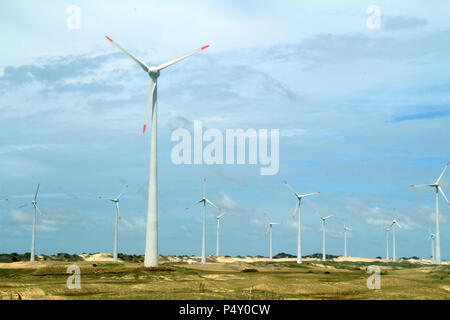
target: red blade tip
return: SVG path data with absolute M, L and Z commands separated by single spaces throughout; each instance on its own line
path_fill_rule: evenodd
M 218 208 L 218 210 L 221 210 L 221 208 Z
M 319 193 L 321 192 L 316 192 Z
M 450 162 L 449 162 L 445 165 L 448 166 L 449 166 Z
M 106 38 L 111 42 L 113 42 L 113 40 L 107 36 L 105 35 Z
M 189 210 L 189 208 L 184 208 L 187 210 Z
M 205 45 L 207 46 L 204 46 L 200 49 L 203 50 L 207 48 L 211 46 L 209 45 Z
M 410 185 L 410 187 L 414 187 L 414 185 Z
M 284 184 L 287 184 L 287 181 L 284 181 Z
M 144 124 L 143 129 L 143 134 L 145 134 L 146 128 L 146 124 Z

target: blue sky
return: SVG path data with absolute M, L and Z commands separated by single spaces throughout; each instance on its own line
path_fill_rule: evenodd
M 161 254 L 201 254 L 201 208 L 186 212 L 185 208 L 201 197 L 203 176 L 208 179 L 207 196 L 229 212 L 222 220 L 222 255 L 268 255 L 268 240 L 265 236 L 264 212 L 283 224 L 274 227 L 274 252 L 296 253 L 296 225 L 291 216 L 296 200 L 283 184 L 285 179 L 300 193 L 321 191 L 320 195 L 306 199 L 302 205 L 304 254 L 319 252 L 321 248 L 320 220 L 316 214 L 337 214 L 327 225 L 327 253 L 343 254 L 342 218 L 354 229 L 349 240 L 349 253 L 355 256 L 384 256 L 384 228 L 392 218 L 393 207 L 397 209 L 399 222 L 404 227 L 397 234 L 398 256 L 430 256 L 428 229 L 434 230 L 434 196 L 432 190 L 412 190 L 408 185 L 433 182 L 450 159 L 448 140 L 450 133 L 450 84 L 445 70 L 450 70 L 450 4 L 443 1 L 347 1 L 286 1 L 263 4 L 259 1 L 162 2 L 152 1 L 42 1 L 24 4 L 3 0 L 0 5 L 0 31 L 4 44 L 0 56 L 0 197 L 9 197 L 9 203 L 0 203 L 0 252 L 26 252 L 30 250 L 32 214 L 30 207 L 18 208 L 31 200 L 37 184 L 42 184 L 38 203 L 45 215 L 38 218 L 36 252 L 48 254 L 59 252 L 112 252 L 114 205 L 98 200 L 98 196 L 115 196 L 127 184 L 130 188 L 121 200 L 119 252 L 140 253 L 144 252 L 149 160 L 149 135 L 142 136 L 142 126 L 148 89 L 148 78 L 137 65 L 103 38 L 106 34 L 149 64 L 158 64 L 207 44 L 211 48 L 163 71 L 159 81 L 159 241 Z M 169 140 L 171 132 L 179 127 L 193 131 L 193 120 L 201 120 L 205 128 L 230 129 L 280 129 L 280 171 L 274 176 L 260 176 L 259 165 L 174 165 L 170 159 L 170 152 L 175 143 Z M 443 259 L 450 259 L 450 207 L 441 199 L 441 248 Z M 366 27 L 367 6 L 377 4 L 381 10 L 381 30 L 371 30 Z M 68 29 L 66 8 L 73 3 L 81 8 L 81 29 Z M 215 249 L 215 212 L 209 209 L 207 227 L 207 254 L 213 254 Z M 448 175 L 443 181 L 444 190 L 450 195 L 450 179 Z

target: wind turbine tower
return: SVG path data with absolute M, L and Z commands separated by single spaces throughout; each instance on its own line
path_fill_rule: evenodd
M 170 66 L 175 63 L 180 61 L 209 47 L 208 45 L 202 47 L 185 55 L 156 66 L 149 66 L 127 51 L 116 42 L 107 36 L 107 39 L 137 63 L 150 78 L 150 86 L 145 115 L 143 129 L 143 133 L 145 133 L 150 112 L 152 109 L 151 128 L 150 165 L 149 193 L 148 200 L 147 226 L 146 233 L 146 241 L 144 265 L 147 267 L 154 267 L 158 265 L 158 190 L 157 167 L 157 80 L 160 75 L 160 71 Z
M 297 263 L 300 264 L 302 263 L 302 257 L 301 236 L 301 200 L 305 197 L 321 193 L 317 192 L 305 194 L 300 194 L 295 191 L 285 180 L 284 182 L 289 189 L 294 195 L 297 199 L 296 207 L 295 208 L 293 214 L 293 219 L 294 219 L 298 210 L 298 221 L 297 226 L 298 230 L 297 245 Z
M 435 188 L 436 214 L 435 212 L 436 229 L 435 234 L 436 248 L 436 252 L 435 256 L 436 264 L 441 264 L 440 236 L 439 213 L 439 192 L 440 192 L 442 196 L 448 204 L 449 206 L 450 204 L 450 203 L 445 194 L 440 184 L 440 182 L 442 178 L 450 163 L 449 161 L 444 168 L 441 174 L 435 182 L 431 184 L 417 185 L 410 185 L 410 187 L 430 187 Z
M 401 227 L 396 219 L 395 212 L 395 208 L 394 210 L 394 217 L 390 226 L 391 229 L 392 227 L 392 232 L 393 250 L 393 259 L 392 259 L 395 263 L 396 259 L 396 229 L 397 225 L 400 229 Z
M 125 187 L 119 195 L 115 198 L 104 198 L 100 196 L 99 199 L 111 201 L 111 202 L 115 203 L 116 210 L 115 225 L 115 230 L 114 234 L 115 234 L 114 240 L 114 244 L 113 261 L 116 262 L 118 261 L 118 220 L 120 219 L 119 200 L 123 193 L 127 190 L 128 186 L 125 186 Z
M 206 203 L 207 203 L 219 210 L 222 210 L 216 206 L 216 205 L 206 198 L 206 179 L 204 179 L 203 184 L 203 195 L 201 199 L 186 209 L 187 211 L 198 204 L 203 203 L 203 209 L 202 230 L 202 252 L 201 263 L 204 264 L 206 263 Z
M 33 217 L 32 236 L 31 252 L 30 257 L 30 261 L 35 261 L 35 240 L 36 230 L 37 210 L 42 217 L 42 213 L 41 211 L 37 205 L 37 198 L 40 186 L 40 184 L 38 184 L 35 194 L 35 195 L 31 203 L 33 205 L 34 212 Z M 29 205 L 30 203 L 26 203 L 18 208 L 22 208 Z
M 269 232 L 270 234 L 270 239 L 269 246 L 270 244 L 269 253 L 269 260 L 271 263 L 273 259 L 272 242 L 272 226 L 280 223 L 275 222 L 271 222 L 271 221 L 268 215 L 265 212 L 265 217 L 268 224 L 268 226 L 266 232 L 266 237 Z
M 225 212 L 221 214 L 217 216 L 216 215 L 217 225 L 217 235 L 216 252 L 216 256 L 219 257 L 220 255 L 220 219 L 227 213 Z
M 323 246 L 322 261 L 326 261 L 326 246 L 325 241 L 326 236 L 325 235 L 326 231 L 325 230 L 325 226 L 326 220 L 330 218 L 335 215 L 331 215 L 324 217 L 320 217 L 322 221 L 322 234 Z

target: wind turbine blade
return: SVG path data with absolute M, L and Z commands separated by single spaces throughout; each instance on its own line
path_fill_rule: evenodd
M 34 200 L 35 202 L 39 191 L 40 184 L 38 184 L 34 198 Z
M 300 205 L 300 200 L 298 200 L 292 216 L 293 220 L 296 216 L 297 212 Z
M 148 73 L 149 67 L 139 59 L 131 54 L 117 43 L 107 36 L 105 36 L 108 40 L 116 46 L 123 52 L 135 61 L 144 71 Z
M 434 185 L 430 184 L 424 184 L 420 185 L 410 185 L 410 187 L 431 187 Z
M 8 199 L 6 198 L 4 199 L 0 199 L 0 202 L 8 201 Z
M 113 199 L 109 198 L 104 198 L 100 196 L 99 195 L 99 199 L 104 200 L 113 201 Z
M 295 196 L 298 197 L 298 193 L 286 182 L 288 181 L 284 181 L 284 183 L 289 189 L 292 193 L 294 193 Z
M 400 224 L 399 225 L 398 221 L 396 221 L 396 225 L 400 228 L 402 228 Z
M 441 174 L 437 180 L 436 183 L 437 184 L 439 183 L 448 167 L 450 163 L 449 161 L 444 168 Z
M 269 227 L 267 227 L 265 235 L 267 236 L 268 233 L 270 229 L 270 225 L 267 226 Z
M 119 195 L 118 194 L 117 200 L 121 199 L 120 198 L 127 189 L 128 187 L 128 185 L 125 186 L 125 187 Z
M 41 211 L 37 205 L 35 205 L 36 208 L 40 215 L 41 217 L 43 215 Z
M 270 223 L 271 222 L 269 217 L 265 212 L 264 214 L 265 218 L 268 223 Z
M 206 196 L 206 178 L 204 178 L 203 181 L 203 198 L 207 197 Z
M 438 186 L 439 191 L 444 198 L 446 202 L 450 205 L 450 203 L 445 194 L 442 188 L 441 187 L 440 185 L 439 188 Z
M 191 206 L 186 208 L 186 210 L 188 210 L 200 203 L 204 201 L 202 198 L 201 200 L 200 200 L 196 202 L 192 205 Z
M 353 231 L 351 228 L 347 227 L 346 227 L 348 231 Z
M 24 204 L 18 207 L 18 208 L 22 208 L 27 206 L 31 204 L 27 203 L 25 204 Z
M 158 70 L 161 70 L 171 65 L 197 53 L 209 47 L 209 45 L 206 45 L 185 55 L 175 59 L 169 61 L 158 66 L 157 67 Z
M 219 210 L 220 210 L 222 209 L 218 207 L 213 203 L 209 200 L 205 198 L 205 201 L 212 206 Z
M 325 219 L 325 220 L 330 218 L 334 216 L 334 214 L 330 215 L 322 218 L 324 219 Z
M 320 194 L 320 192 L 313 192 L 315 193 L 302 194 L 298 196 L 301 197 L 303 197 L 301 198 L 305 197 L 317 194 Z
M 224 212 L 216 217 L 218 219 L 219 219 L 227 213 L 227 211 Z
M 150 85 L 148 99 L 147 101 L 145 115 L 143 129 L 143 134 L 145 134 L 146 128 L 147 126 L 150 113 L 150 110 L 154 108 L 153 107 L 156 101 L 155 96 L 155 90 L 157 86 L 157 80 L 151 79 L 150 81 Z

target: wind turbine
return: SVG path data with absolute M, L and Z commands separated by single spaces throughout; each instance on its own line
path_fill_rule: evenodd
M 217 216 L 216 215 L 217 225 L 217 237 L 216 252 L 216 256 L 218 257 L 220 256 L 219 251 L 220 253 L 219 237 L 220 239 L 220 219 L 227 213 L 225 212 L 221 214 Z
M 439 192 L 441 193 L 446 202 L 450 205 L 450 203 L 442 189 L 439 183 L 440 183 L 441 180 L 450 163 L 449 161 L 444 168 L 441 174 L 435 182 L 431 184 L 417 185 L 410 185 L 410 187 L 431 187 L 435 188 L 436 206 L 436 215 L 435 213 L 436 227 L 435 237 L 436 241 L 436 264 L 441 264 L 441 257 L 440 242 L 439 219 Z
M 104 198 L 100 196 L 99 199 L 111 201 L 111 202 L 115 203 L 116 211 L 115 226 L 115 230 L 114 234 L 115 234 L 114 242 L 114 246 L 113 261 L 117 263 L 118 257 L 118 219 L 120 219 L 119 200 L 123 193 L 127 190 L 128 186 L 128 184 L 116 198 Z
M 400 229 L 402 227 L 399 225 L 397 219 L 396 221 L 395 208 L 394 210 L 394 217 L 390 226 L 391 229 L 392 227 L 393 247 L 393 259 L 392 259 L 395 263 L 396 259 L 396 227 L 397 225 Z
M 384 229 L 386 232 L 386 260 L 389 260 L 389 235 L 390 227 L 385 227 Z
M 288 181 L 284 181 L 284 182 L 289 189 L 294 194 L 297 199 L 297 203 L 293 213 L 293 219 L 294 219 L 298 210 L 298 226 L 297 257 L 297 263 L 300 264 L 302 263 L 301 239 L 301 210 L 300 208 L 301 204 L 301 200 L 305 197 L 320 193 L 321 192 L 317 192 L 305 194 L 299 194 L 286 182 Z
M 153 267 L 158 265 L 158 236 L 157 232 L 158 208 L 158 202 L 157 156 L 157 80 L 160 74 L 160 71 L 184 59 L 209 47 L 209 45 L 204 46 L 185 55 L 156 66 L 148 66 L 138 58 L 134 56 L 106 35 L 107 39 L 137 63 L 150 77 L 150 88 L 146 108 L 143 129 L 143 133 L 145 133 L 149 117 L 150 109 L 152 109 L 151 130 L 150 165 L 149 193 L 148 200 L 147 228 L 146 231 L 146 244 L 144 264 L 147 267 Z
M 345 221 L 343 222 L 344 224 L 344 229 L 343 227 L 344 233 L 344 257 L 347 257 L 347 231 L 353 231 L 352 229 L 346 226 Z
M 35 195 L 31 203 L 33 205 L 34 211 L 33 219 L 32 236 L 32 243 L 31 248 L 30 261 L 35 261 L 35 242 L 36 224 L 36 214 L 38 210 L 39 212 L 39 213 L 42 217 L 42 213 L 41 211 L 37 205 L 37 196 L 39 191 L 40 185 L 39 183 L 38 185 L 35 194 Z M 29 205 L 30 204 L 25 204 L 21 206 L 18 208 L 22 208 Z
M 325 224 L 327 219 L 331 218 L 335 214 L 324 217 L 318 216 L 321 218 L 322 222 L 322 232 L 323 244 L 323 248 L 322 261 L 325 261 L 326 259 L 326 252 L 325 247 L 326 249 L 325 240 Z
M 434 264 L 436 263 L 435 258 L 435 251 L 434 247 L 435 235 L 431 233 L 430 234 L 430 238 L 429 238 L 431 242 L 431 247 L 432 253 L 431 257 L 432 259 L 432 263 Z
M 222 210 L 216 206 L 216 205 L 206 198 L 206 178 L 204 179 L 203 188 L 203 195 L 201 199 L 186 209 L 187 210 L 188 210 L 193 207 L 200 203 L 203 203 L 203 209 L 202 230 L 202 254 L 201 263 L 204 264 L 206 263 L 206 203 L 207 203 L 219 210 Z
M 268 215 L 265 212 L 265 219 L 267 220 L 268 226 L 266 232 L 266 237 L 268 232 L 269 233 L 270 231 L 270 256 L 269 261 L 272 262 L 272 256 L 273 258 L 272 249 L 272 226 L 280 223 L 275 222 L 271 222 L 271 221 Z

